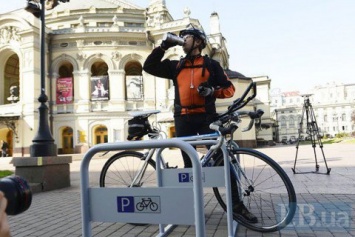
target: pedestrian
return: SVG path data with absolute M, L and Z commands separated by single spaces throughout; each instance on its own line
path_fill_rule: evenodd
M 202 56 L 201 53 L 206 46 L 207 42 L 207 38 L 204 32 L 194 27 L 190 27 L 180 32 L 179 36 L 184 39 L 183 49 L 186 56 L 179 60 L 162 59 L 165 53 L 168 49 L 177 45 L 177 43 L 167 40 L 163 40 L 160 46 L 155 48 L 147 58 L 142 69 L 148 73 L 155 76 L 172 80 L 175 87 L 174 112 L 174 119 L 176 135 L 178 137 L 212 133 L 213 132 L 209 127 L 217 115 L 215 102 L 217 98 L 231 98 L 234 94 L 235 88 L 218 62 L 207 56 Z M 257 223 L 257 218 L 251 213 L 250 213 L 239 198 L 236 182 L 232 182 L 232 187 L 233 211 L 238 213 L 243 218 L 250 222 Z M 191 159 L 183 152 L 183 158 L 185 167 L 192 167 Z
M 6 157 L 7 155 L 8 147 L 9 149 L 8 143 L 6 143 L 6 142 L 2 140 L 1 143 L 2 141 L 1 149 L 2 153 L 2 157 Z

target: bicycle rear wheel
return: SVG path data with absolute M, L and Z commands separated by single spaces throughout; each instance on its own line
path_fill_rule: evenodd
M 156 176 L 155 172 L 156 164 L 154 160 L 150 159 L 145 164 L 145 155 L 141 153 L 133 151 L 123 151 L 112 156 L 105 164 L 101 171 L 100 178 L 100 187 L 140 187 L 144 185 L 146 187 L 152 186 L 156 187 L 157 183 L 156 180 Z M 133 181 L 134 179 L 141 170 L 142 174 L 138 180 L 134 184 Z M 143 167 L 146 165 L 146 168 Z
M 249 222 L 236 213 L 233 213 L 233 217 L 237 222 L 246 227 L 255 231 L 262 232 L 270 232 L 277 231 L 285 227 L 291 222 L 296 210 L 296 196 L 294 188 L 289 178 L 285 172 L 276 162 L 266 155 L 255 150 L 244 148 L 238 148 L 233 154 L 232 160 L 238 158 L 240 167 L 235 169 L 238 175 L 238 179 L 232 174 L 232 182 L 237 180 L 238 191 L 231 190 L 238 193 L 240 198 L 249 211 L 258 218 L 258 223 L 253 223 Z M 213 190 L 218 201 L 226 212 L 226 207 L 225 188 L 214 187 Z M 216 161 L 216 166 L 223 165 L 223 158 L 221 155 Z M 233 167 L 239 166 L 234 162 Z

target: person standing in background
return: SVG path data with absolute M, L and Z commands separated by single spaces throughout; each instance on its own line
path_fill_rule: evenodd
M 6 141 L 1 140 L 1 145 L 2 157 L 7 157 L 7 153 L 8 149 L 9 145 L 8 147 L 8 143 L 4 142 Z

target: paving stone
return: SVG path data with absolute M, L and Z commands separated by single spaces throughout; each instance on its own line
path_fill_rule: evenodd
M 299 207 L 292 223 L 281 231 L 265 234 L 249 230 L 243 226 L 239 226 L 237 236 L 242 237 L 267 236 L 297 237 L 320 237 L 355 236 L 355 164 L 348 162 L 349 154 L 355 154 L 355 146 L 331 145 L 332 149 L 326 150 L 325 155 L 330 160 L 328 166 L 332 169 L 330 175 L 316 174 L 293 174 L 292 170 L 295 150 L 288 146 L 257 149 L 264 152 L 281 164 L 295 186 L 299 205 L 312 205 L 315 209 L 310 218 L 309 213 L 301 213 Z M 15 216 L 9 216 L 9 220 L 12 236 L 17 237 L 59 237 L 63 236 L 74 237 L 82 236 L 80 180 L 79 172 L 81 162 L 75 159 L 71 164 L 71 187 L 63 189 L 33 194 L 32 206 L 25 212 Z M 227 236 L 228 230 L 226 215 L 214 196 L 212 188 L 204 188 L 204 195 L 206 230 L 206 237 L 220 237 Z M 144 237 L 149 236 L 156 236 L 159 232 L 159 225 L 136 226 L 124 223 L 110 223 L 94 222 L 90 225 L 93 236 L 103 237 L 116 236 L 123 236 L 127 237 L 134 236 Z M 97 187 L 100 170 L 106 160 L 96 158 L 90 166 L 90 184 Z M 182 225 L 176 227 L 169 236 L 178 237 L 195 237 L 195 227 Z M 311 156 L 308 161 L 304 159 L 297 160 L 299 167 L 306 170 L 314 170 L 314 164 Z M 349 213 L 347 226 L 339 226 L 341 213 Z M 331 217 L 322 221 L 323 215 L 329 215 L 335 213 L 335 218 L 332 223 Z M 0 158 L 0 164 L 3 168 L 4 160 Z M 308 224 L 300 225 L 300 220 Z

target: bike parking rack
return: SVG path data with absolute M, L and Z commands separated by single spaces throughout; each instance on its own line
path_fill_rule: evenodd
M 232 237 L 236 236 L 238 224 L 237 222 L 233 220 L 231 184 L 230 170 L 230 166 L 228 154 L 227 149 L 224 143 L 220 148 L 222 151 L 224 159 L 224 166 L 216 167 L 202 167 L 202 187 L 225 187 L 226 189 L 227 224 L 228 230 L 228 237 Z M 162 151 L 166 148 L 159 148 L 156 152 L 156 159 L 157 181 L 159 187 L 172 187 L 191 186 L 194 182 L 180 182 L 183 176 L 187 179 L 194 180 L 194 176 L 191 177 L 191 168 L 165 169 L 161 169 L 160 162 L 164 162 L 161 155 Z M 216 140 L 211 140 L 189 141 L 187 136 L 187 138 L 175 138 L 171 140 L 183 140 L 194 146 L 202 145 L 207 146 L 212 146 L 217 144 L 219 142 Z M 160 231 L 160 236 L 172 230 L 176 226 L 172 225 L 165 227 L 163 225 L 159 225 Z M 175 178 L 179 176 L 179 179 Z
M 195 149 L 188 143 L 178 139 L 163 139 L 161 140 L 155 140 L 128 142 L 111 143 L 99 144 L 89 149 L 83 158 L 80 169 L 81 185 L 82 232 L 84 237 L 89 237 L 92 235 L 91 228 L 91 222 L 112 222 L 135 223 L 163 224 L 175 223 L 174 215 L 186 215 L 185 218 L 179 218 L 176 224 L 195 224 L 196 236 L 206 236 L 205 231 L 205 223 L 202 178 L 202 170 L 198 155 Z M 167 148 L 169 147 L 175 147 L 184 151 L 190 158 L 193 165 L 192 172 L 194 179 L 193 184 L 193 188 L 189 187 L 171 188 L 167 187 L 141 188 L 111 188 L 89 187 L 89 164 L 94 155 L 99 152 L 151 148 Z M 158 200 L 159 212 L 153 218 L 145 213 L 135 213 L 136 203 L 136 198 L 143 200 L 144 197 L 152 197 Z M 180 206 L 177 208 L 171 207 L 171 202 L 181 202 L 181 194 L 185 199 L 189 198 L 195 200 L 188 202 L 182 199 L 185 209 Z M 189 217 L 188 213 L 193 211 L 194 219 Z M 157 236 L 165 236 L 166 232 Z M 180 196 L 174 193 L 181 193 Z M 169 221 L 168 223 L 164 223 L 164 221 Z M 191 204 L 191 207 L 187 206 Z

